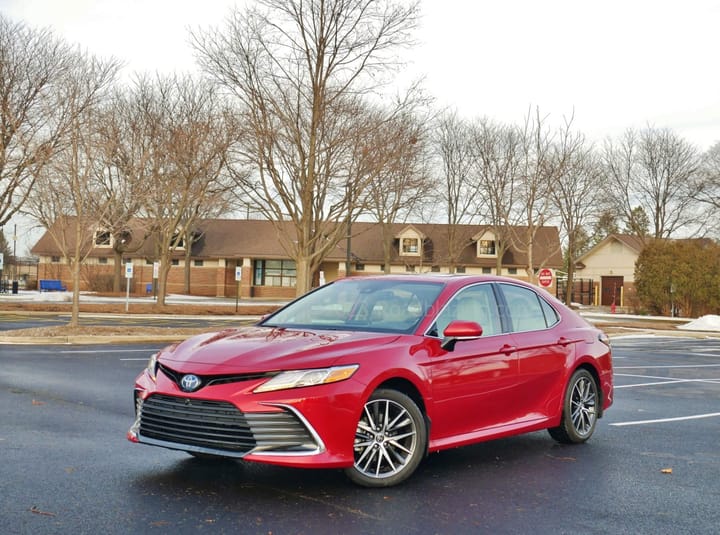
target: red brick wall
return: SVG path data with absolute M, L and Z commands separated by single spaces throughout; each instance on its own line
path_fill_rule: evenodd
M 296 292 L 295 288 L 283 287 L 255 286 L 252 289 L 252 296 L 256 298 L 281 298 L 286 299 L 296 297 Z
M 235 279 L 235 265 L 225 267 L 191 267 L 191 276 L 190 289 L 192 295 L 215 297 L 236 297 L 237 283 Z M 283 287 L 251 286 L 252 276 L 252 269 L 244 266 L 242 276 L 240 298 L 272 298 L 289 299 L 295 297 L 295 288 Z M 38 279 L 60 279 L 69 291 L 72 290 L 71 277 L 69 266 L 64 263 L 41 263 L 38 267 Z M 140 265 L 135 264 L 133 268 L 133 275 L 130 288 L 131 293 L 143 295 L 146 293 L 146 285 L 153 283 L 153 266 L 145 264 Z M 180 266 L 172 266 L 169 273 L 166 288 L 166 294 L 184 294 L 184 268 Z M 88 264 L 81 267 L 81 291 L 87 290 L 87 279 L 98 274 L 113 274 L 113 265 Z M 124 280 L 122 285 L 124 289 Z

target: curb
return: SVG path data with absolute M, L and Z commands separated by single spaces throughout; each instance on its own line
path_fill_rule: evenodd
M 179 342 L 191 337 L 193 335 L 187 335 L 178 334 L 174 335 L 150 335 L 132 336 L 82 335 L 46 337 L 6 336 L 0 336 L 0 345 L 91 345 L 114 344 L 133 344 L 140 343 L 161 342 L 170 343 Z

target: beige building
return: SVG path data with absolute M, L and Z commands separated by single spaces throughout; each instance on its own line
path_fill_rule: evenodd
M 286 298 L 295 296 L 296 275 L 295 264 L 281 246 L 278 232 L 272 222 L 260 220 L 213 219 L 200 222 L 196 230 L 199 236 L 190 253 L 190 294 L 234 298 L 239 290 L 241 297 Z M 455 228 L 462 244 L 451 263 L 448 245 L 448 224 L 395 224 L 390 226 L 392 241 L 390 268 L 391 273 L 455 271 L 474 274 L 495 273 L 498 247 L 491 228 L 481 225 L 463 225 Z M 384 268 L 381 225 L 375 223 L 357 222 L 352 225 L 350 275 L 381 274 Z M 112 276 L 115 260 L 113 238 L 101 229 L 94 231 L 94 244 L 82 269 L 83 290 L 94 289 L 95 281 Z M 45 233 L 31 250 L 39 259 L 37 279 L 59 279 L 68 289 L 72 286 L 66 260 L 56 246 L 49 233 Z M 556 270 L 563 267 L 558 228 L 549 226 L 539 228 L 533 246 L 534 269 L 548 268 Z M 132 292 L 144 293 L 152 283 L 155 244 L 148 240 L 134 252 L 123 255 L 123 262 L 133 262 Z M 322 277 L 327 282 L 346 276 L 347 245 L 344 239 L 325 260 L 321 267 Z M 503 275 L 526 279 L 527 254 L 510 246 L 501 259 Z M 183 293 L 186 251 L 181 248 L 174 251 L 167 289 L 168 293 Z M 130 228 L 130 234 L 141 236 L 141 231 Z M 240 285 L 236 281 L 237 267 L 241 274 Z M 294 231 L 288 224 L 286 234 L 291 236 Z M 319 283 L 321 273 L 317 273 L 315 279 Z M 554 293 L 554 285 L 547 289 Z
M 644 246 L 642 240 L 635 236 L 624 234 L 612 234 L 603 240 L 580 258 L 576 263 L 576 274 L 578 278 L 592 279 L 595 289 L 595 303 L 604 306 L 610 306 L 614 304 L 619 307 L 631 306 L 635 297 L 634 276 L 636 262 Z

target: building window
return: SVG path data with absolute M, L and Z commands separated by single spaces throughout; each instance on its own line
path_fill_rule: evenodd
M 466 269 L 465 266 L 460 266 L 456 267 L 456 273 L 462 273 L 460 274 L 466 273 Z
M 294 261 L 288 260 L 254 260 L 254 277 L 253 284 L 257 286 L 296 287 L 296 265 Z
M 517 268 L 508 268 L 508 274 L 511 275 L 517 275 Z
M 478 240 L 478 255 L 492 256 L 496 256 L 496 249 L 494 240 Z
M 194 259 L 194 266 L 197 267 L 203 267 L 204 265 L 204 260 L 200 259 L 196 259 L 195 261 Z
M 440 266 L 436 265 L 433 265 L 431 268 L 431 272 L 440 272 Z
M 402 238 L 402 254 L 419 254 L 419 238 Z
M 179 266 L 180 264 L 180 263 L 179 259 L 172 259 L 171 261 L 171 265 L 174 266 Z
M 60 261 L 60 257 L 58 256 L 51 256 L 51 262 L 54 263 L 59 263 Z
M 492 272 L 492 268 L 488 267 L 483 267 L 482 269 L 482 273 L 485 274 L 491 274 Z
M 184 235 L 180 234 L 181 233 L 177 233 L 172 236 L 170 243 L 171 248 L 172 248 L 174 244 L 175 249 L 184 249 L 185 247 L 184 239 Z
M 355 266 L 355 270 L 358 271 L 365 271 L 365 264 L 358 262 L 356 262 Z
M 94 245 L 97 247 L 110 247 L 112 244 L 112 236 L 111 232 L 107 231 L 96 231 L 94 237 Z
M 405 267 L 405 271 L 408 272 L 413 273 L 417 270 L 416 269 L 414 265 L 407 265 L 406 263 Z
M 98 259 L 98 263 L 101 264 L 108 264 L 108 258 L 106 257 L 101 257 L 99 258 Z

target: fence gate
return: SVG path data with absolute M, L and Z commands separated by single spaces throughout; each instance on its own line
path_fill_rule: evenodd
M 571 302 L 586 305 L 593 305 L 594 292 L 593 279 L 581 279 L 576 278 L 573 282 L 573 286 L 571 290 Z M 556 286 L 556 296 L 560 301 L 565 302 L 568 288 L 568 282 L 567 278 L 558 278 Z

